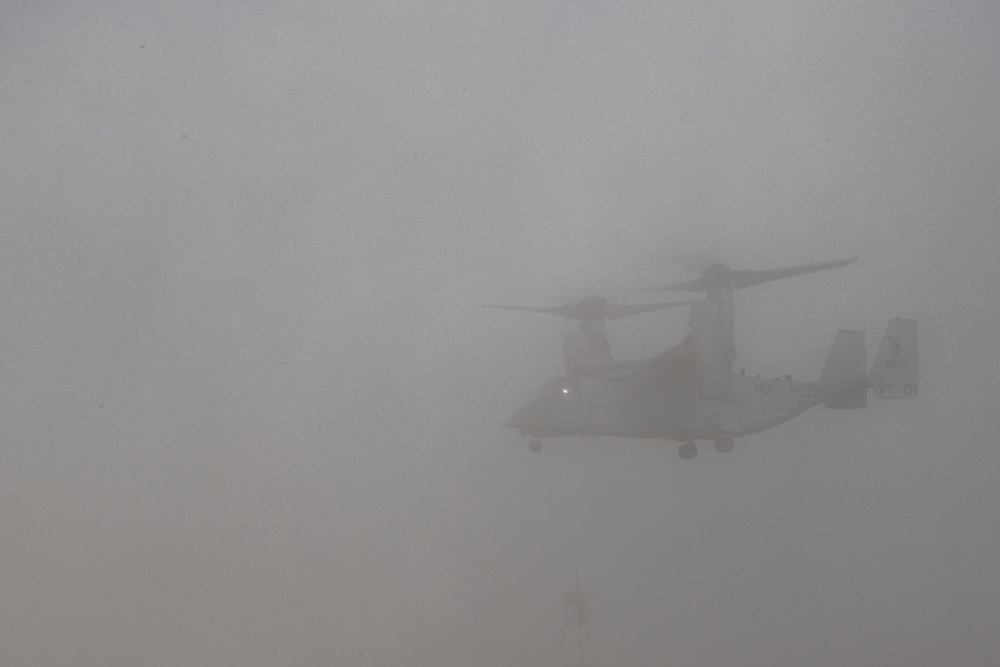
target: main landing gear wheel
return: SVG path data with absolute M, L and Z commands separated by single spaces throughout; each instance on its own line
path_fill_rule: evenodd
M 529 451 L 536 453 L 542 450 L 542 443 L 538 440 L 533 440 L 529 445 Z
M 679 456 L 684 460 L 689 460 L 694 458 L 697 454 L 697 448 L 693 441 L 681 445 L 678 449 Z
M 734 442 L 732 438 L 727 436 L 717 439 L 715 442 L 715 448 L 717 452 L 722 453 L 727 453 L 733 450 L 734 446 Z

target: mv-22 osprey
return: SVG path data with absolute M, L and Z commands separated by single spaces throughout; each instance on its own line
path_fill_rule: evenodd
M 817 381 L 803 382 L 791 379 L 752 377 L 731 372 L 735 357 L 733 291 L 786 277 L 845 266 L 857 258 L 770 270 L 732 270 L 719 262 L 707 267 L 695 280 L 644 290 L 705 292 L 702 300 L 651 304 L 611 304 L 593 295 L 572 306 L 553 307 L 485 306 L 551 314 L 580 321 L 580 331 L 564 335 L 565 376 L 546 382 L 539 396 L 514 412 L 508 425 L 534 438 L 528 448 L 537 453 L 543 437 L 586 436 L 661 439 L 681 442 L 678 452 L 683 460 L 697 456 L 696 440 L 712 440 L 720 453 L 732 451 L 735 438 L 770 429 L 821 403 L 829 409 L 857 409 L 866 407 L 869 388 L 880 398 L 903 399 L 918 396 L 917 321 L 893 318 L 889 323 L 870 372 L 867 367 L 865 331 L 838 331 L 822 372 Z M 685 305 L 690 306 L 690 332 L 681 342 L 653 359 L 621 363 L 612 359 L 605 326 L 606 320 Z

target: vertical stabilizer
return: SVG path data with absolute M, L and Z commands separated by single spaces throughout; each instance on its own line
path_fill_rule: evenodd
M 871 385 L 877 397 L 897 399 L 918 397 L 918 369 L 917 320 L 912 320 L 895 318 L 890 320 L 881 343 L 869 376 Z

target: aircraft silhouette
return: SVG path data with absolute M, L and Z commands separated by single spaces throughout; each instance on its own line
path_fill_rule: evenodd
M 540 452 L 542 437 L 589 436 L 665 439 L 684 443 L 677 450 L 683 460 L 697 455 L 696 440 L 712 440 L 718 452 L 732 451 L 735 438 L 770 429 L 821 403 L 829 409 L 856 409 L 866 407 L 869 388 L 880 398 L 915 398 L 918 394 L 917 321 L 897 318 L 890 320 L 870 372 L 867 367 L 865 331 L 838 330 L 820 377 L 812 382 L 795 381 L 791 377 L 764 379 L 731 371 L 736 355 L 734 336 L 734 291 L 790 276 L 843 267 L 857 258 L 767 270 L 733 270 L 718 262 L 698 268 L 699 277 L 688 281 L 640 290 L 705 292 L 703 300 L 621 306 L 592 295 L 575 304 L 555 307 L 483 306 L 549 314 L 579 320 L 581 330 L 564 335 L 565 376 L 547 382 L 539 395 L 515 412 L 507 425 L 534 438 L 528 448 Z M 612 359 L 605 321 L 658 310 L 689 305 L 689 333 L 676 345 L 652 359 L 625 363 Z

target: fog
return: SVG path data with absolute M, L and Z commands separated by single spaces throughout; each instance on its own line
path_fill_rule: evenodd
M 990 2 L 845 3 L 339 2 L 9 2 L 0 5 L 0 309 L 0 663 L 15 665 L 563 665 L 563 598 L 577 576 L 590 597 L 590 664 L 601 665 L 993 665 L 1000 654 L 1000 501 L 998 305 L 1000 230 L 1000 8 Z M 919 319 L 922 387 L 917 401 L 870 401 L 866 410 L 813 409 L 771 431 L 738 439 L 734 452 L 679 460 L 675 442 L 554 438 L 537 455 L 504 423 L 547 380 L 562 373 L 561 341 L 573 322 L 474 307 L 480 303 L 548 305 L 686 277 L 657 257 L 706 249 L 741 269 L 859 256 L 851 267 L 750 288 L 737 294 L 737 365 L 754 374 L 818 377 L 836 329 L 866 329 L 870 360 L 890 316 Z M 680 309 L 609 323 L 613 354 L 622 359 L 654 356 L 686 335 L 688 315 Z

